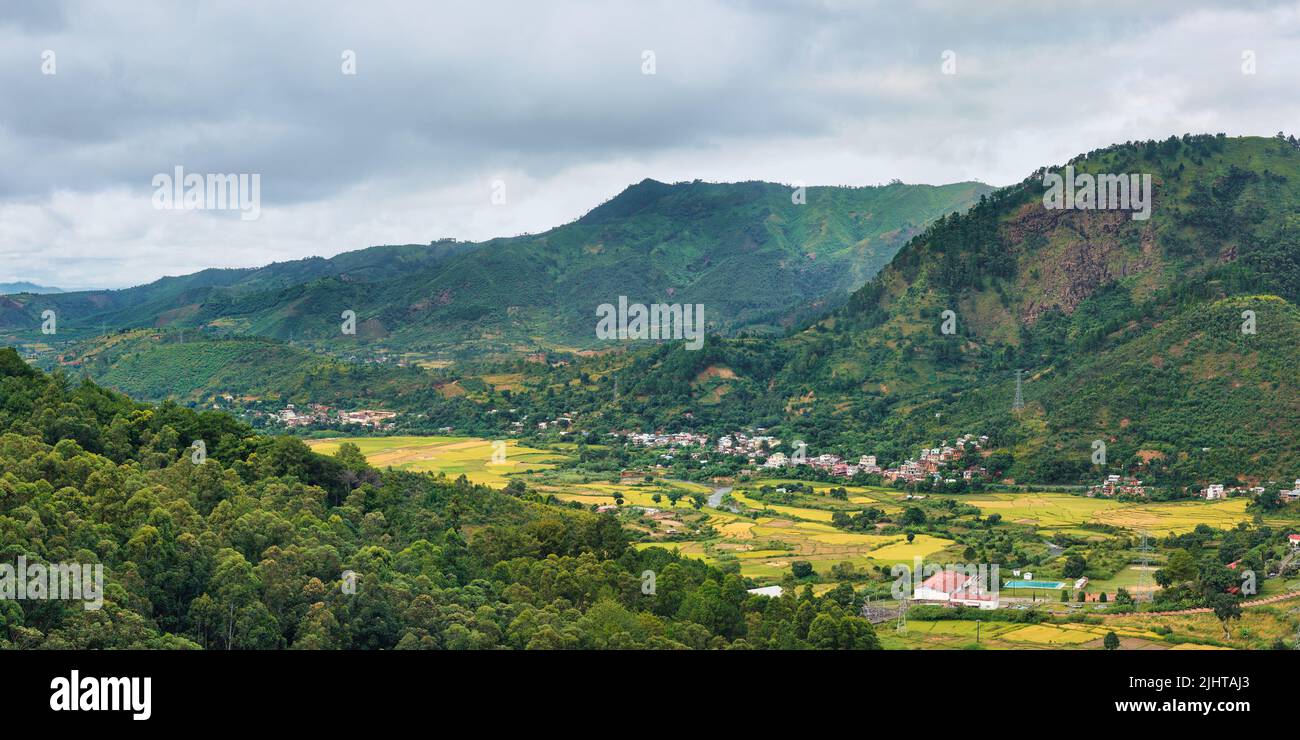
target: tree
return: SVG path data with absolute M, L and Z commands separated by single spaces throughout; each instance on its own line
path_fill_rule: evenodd
M 1066 556 L 1065 562 L 1062 568 L 1062 575 L 1067 578 L 1076 579 L 1083 576 L 1086 566 L 1086 561 L 1080 554 L 1072 552 Z
M 1232 639 L 1228 626 L 1230 620 L 1241 620 L 1242 610 L 1239 602 L 1234 596 L 1225 593 L 1215 594 L 1210 601 L 1210 605 L 1220 622 L 1224 632 L 1224 639 Z
M 1277 490 L 1269 489 L 1260 494 L 1253 503 L 1252 506 L 1266 512 L 1276 510 L 1282 507 L 1284 504 Z
M 814 571 L 811 563 L 807 561 L 793 561 L 791 564 L 791 570 L 794 577 L 798 579 L 804 578 L 812 575 Z
M 1104 636 L 1103 645 L 1105 650 L 1117 650 L 1120 646 L 1120 641 L 1116 633 L 1111 631 Z

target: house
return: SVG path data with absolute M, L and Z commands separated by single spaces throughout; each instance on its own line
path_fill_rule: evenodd
M 1217 500 L 1227 498 L 1223 484 L 1213 484 L 1206 487 L 1202 493 L 1203 497 L 1207 500 Z
M 974 607 L 981 609 L 997 609 L 999 604 L 996 592 L 988 593 L 981 586 L 978 578 L 955 570 L 944 570 L 932 575 L 914 589 L 914 598 L 918 601 L 924 601 Z
M 1279 492 L 1283 500 L 1289 502 L 1300 500 L 1300 479 L 1296 479 L 1293 490 L 1283 490 Z
M 784 453 L 776 452 L 769 456 L 762 467 L 767 468 L 777 468 L 785 466 L 788 462 L 787 457 Z
M 1288 543 L 1292 549 L 1300 549 L 1300 534 L 1288 534 Z
M 783 588 L 778 585 L 750 589 L 746 590 L 749 594 L 765 596 L 773 598 L 780 598 L 783 594 Z

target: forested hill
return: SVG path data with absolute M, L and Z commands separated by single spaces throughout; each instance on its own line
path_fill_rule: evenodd
M 99 649 L 184 648 L 232 649 L 707 648 L 873 648 L 879 646 L 870 624 L 856 615 L 851 585 L 817 598 L 809 590 L 777 599 L 747 595 L 743 579 L 657 548 L 631 549 L 616 519 L 545 502 L 515 483 L 501 491 L 423 474 L 373 470 L 354 446 L 346 445 L 333 457 L 318 456 L 296 439 L 260 437 L 226 415 L 139 404 L 108 390 L 30 369 L 12 349 L 0 349 L 0 564 L 101 564 L 105 574 L 102 608 L 90 611 L 74 600 L 0 599 L 0 648 Z M 655 588 L 645 594 L 643 573 L 655 572 Z M 206 459 L 196 457 L 195 440 L 205 441 Z
M 759 182 L 720 184 L 699 182 L 667 184 L 645 179 L 577 220 L 542 233 L 471 243 L 439 241 L 427 246 L 377 247 L 336 256 L 276 264 L 256 270 L 209 270 L 125 290 L 0 297 L 0 337 L 39 342 L 42 311 L 55 310 L 62 335 L 77 338 L 128 328 L 189 328 L 220 336 L 252 336 L 309 341 L 336 353 L 352 352 L 357 344 L 428 353 L 514 354 L 540 348 L 595 346 L 595 307 L 627 295 L 631 302 L 703 303 L 711 331 L 781 330 L 825 311 L 877 272 L 908 239 L 937 217 L 967 208 L 991 188 L 976 182 L 939 186 L 895 184 L 878 187 L 810 187 L 798 194 L 789 186 Z M 340 314 L 346 310 L 356 311 L 357 335 L 341 336 Z
M 666 346 L 635 358 L 624 375 L 624 401 L 610 416 L 634 414 L 652 425 L 728 426 L 748 417 L 808 440 L 813 450 L 871 451 L 893 461 L 914 453 L 916 447 L 967 432 L 990 434 L 1016 456 L 1010 474 L 1024 481 L 1082 482 L 1097 477 L 1089 459 L 1095 438 L 1108 442 L 1110 473 L 1126 470 L 1184 481 L 1228 479 L 1289 481 L 1300 474 L 1300 391 L 1297 387 L 1300 279 L 1300 153 L 1293 138 L 1186 137 L 1118 145 L 1079 156 L 1071 163 L 1080 173 L 1151 173 L 1155 206 L 1148 221 L 1117 210 L 1045 209 L 1043 171 L 983 199 L 969 212 L 940 219 L 898 253 L 888 267 L 828 316 L 780 343 L 717 340 L 698 353 Z M 1024 370 L 1024 411 L 1012 412 L 1016 369 Z

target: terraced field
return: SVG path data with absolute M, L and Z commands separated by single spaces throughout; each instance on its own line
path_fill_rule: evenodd
M 523 446 L 514 440 L 505 440 L 504 462 L 493 462 L 495 443 L 491 440 L 467 437 L 433 436 L 395 436 L 387 437 L 336 438 L 307 441 L 313 450 L 325 454 L 333 454 L 343 442 L 353 442 L 372 465 L 382 468 L 388 467 L 421 472 L 443 472 L 453 478 L 463 474 L 472 482 L 496 486 L 506 485 L 508 475 L 534 470 L 550 469 L 565 457 L 557 453 Z
M 1203 523 L 1219 529 L 1228 529 L 1253 519 L 1253 513 L 1247 512 L 1247 499 L 1239 498 L 1208 502 L 1198 501 L 1158 502 L 1125 502 L 1060 493 L 985 493 L 957 497 L 960 501 L 976 506 L 986 515 L 997 513 L 1006 521 L 1039 526 L 1046 534 L 1088 523 L 1111 525 L 1136 532 L 1145 531 L 1155 536 L 1188 532 Z

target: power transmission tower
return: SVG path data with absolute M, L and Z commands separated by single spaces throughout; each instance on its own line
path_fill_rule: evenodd
M 1151 547 L 1148 540 L 1148 532 L 1144 529 L 1141 533 L 1140 544 L 1138 548 L 1140 556 L 1141 567 L 1134 597 L 1135 601 L 1142 599 L 1147 593 L 1148 566 L 1149 567 Z
M 1016 381 L 1015 394 L 1012 406 L 1013 410 L 1022 410 L 1024 406 L 1022 391 L 1022 370 L 1017 369 L 1016 374 Z
M 906 618 L 908 606 L 908 599 L 904 596 L 900 601 L 896 625 L 896 631 L 906 631 L 907 627 Z

